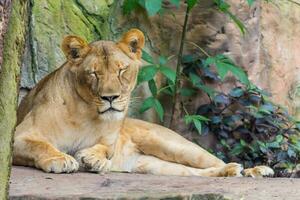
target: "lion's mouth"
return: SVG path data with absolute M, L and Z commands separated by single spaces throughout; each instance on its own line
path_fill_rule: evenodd
M 112 111 L 113 112 L 123 112 L 123 110 L 116 109 L 116 108 L 111 107 L 103 111 L 99 111 L 98 109 L 98 111 L 99 114 L 104 114 L 104 113 Z

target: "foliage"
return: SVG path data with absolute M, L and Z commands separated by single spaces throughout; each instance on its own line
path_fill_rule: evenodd
M 129 14 L 134 11 L 139 9 L 143 9 L 146 10 L 146 11 L 149 16 L 153 16 L 158 13 L 164 13 L 163 2 L 162 0 L 125 0 L 123 4 L 123 10 L 124 14 Z M 214 3 L 217 9 L 221 12 L 228 16 L 238 27 L 243 34 L 246 32 L 246 28 L 242 22 L 230 11 L 230 5 L 224 0 L 214 0 Z M 200 1 L 196 0 L 187 0 L 186 2 L 187 6 L 187 10 L 188 12 Z M 180 0 L 169 0 L 169 2 L 177 7 L 181 6 L 180 5 Z M 246 0 L 250 7 L 254 2 L 256 0 Z
M 204 62 L 206 66 L 211 65 L 215 65 L 217 71 L 222 80 L 224 80 L 225 76 L 230 72 L 244 84 L 248 86 L 250 83 L 246 74 L 241 68 L 237 67 L 231 59 L 224 55 L 218 55 L 214 57 L 208 57 Z
M 163 5 L 162 7 L 163 1 L 161 0 L 125 0 L 123 4 L 123 11 L 125 14 L 129 14 L 133 11 L 139 8 L 145 9 L 150 17 L 160 12 L 163 12 Z M 186 1 L 188 9 L 191 10 L 196 4 L 198 0 L 188 0 Z M 177 7 L 181 6 L 180 5 L 180 0 L 170 0 L 169 2 Z
M 242 22 L 230 11 L 230 5 L 224 0 L 214 0 L 215 5 L 216 5 L 218 10 L 228 16 L 229 16 L 238 27 L 243 34 L 246 32 L 246 28 Z M 254 0 L 247 0 L 248 4 L 251 6 L 253 4 Z
M 205 59 L 195 59 L 185 63 L 184 72 L 186 75 L 191 74 L 201 80 L 203 85 L 207 82 L 214 83 L 222 83 L 223 76 L 227 71 L 219 71 L 217 65 L 220 65 L 229 70 L 232 74 L 236 76 L 242 84 L 232 89 L 227 93 L 214 91 L 213 95 L 197 86 L 194 81 L 191 81 L 194 89 L 198 89 L 207 93 L 210 97 L 211 101 L 208 103 L 200 106 L 193 115 L 206 117 L 205 123 L 201 124 L 201 134 L 212 134 L 217 138 L 218 142 L 214 150 L 220 158 L 228 162 L 236 161 L 242 163 L 247 167 L 262 164 L 268 164 L 276 170 L 277 174 L 283 173 L 282 169 L 292 169 L 299 162 L 300 154 L 300 122 L 292 118 L 284 109 L 268 100 L 269 94 L 250 83 L 247 77 L 242 69 L 235 66 L 229 58 L 223 59 L 219 63 L 210 61 L 220 58 L 224 58 L 223 54 Z M 223 62 L 232 64 L 226 67 Z M 198 130 L 200 126 L 195 124 L 195 128 Z
M 161 121 L 163 121 L 164 111 L 162 106 L 157 97 L 158 97 L 159 94 L 173 85 L 174 85 L 176 74 L 176 72 L 166 65 L 167 61 L 167 57 L 160 56 L 158 62 L 155 62 L 155 59 L 150 56 L 147 52 L 143 51 L 142 58 L 150 64 L 145 66 L 139 71 L 138 78 L 138 84 L 142 83 L 143 82 L 148 82 L 148 85 L 152 95 L 144 101 L 140 109 L 141 114 L 151 108 L 154 108 L 158 115 Z M 168 79 L 170 83 L 171 84 L 167 86 L 158 90 L 157 87 L 156 83 L 154 80 L 154 78 L 157 73 L 160 73 Z
M 182 104 L 183 108 L 186 114 L 184 118 L 185 123 L 190 125 L 200 134 L 204 135 L 209 134 L 213 134 L 216 138 L 218 142 L 214 149 L 217 156 L 228 162 L 236 161 L 243 164 L 247 167 L 263 164 L 267 164 L 275 169 L 278 176 L 285 175 L 285 169 L 292 170 L 299 161 L 300 155 L 300 122 L 292 118 L 284 109 L 268 100 L 270 95 L 265 91 L 258 88 L 249 81 L 247 75 L 240 67 L 236 66 L 230 58 L 224 55 L 218 55 L 204 59 L 198 57 L 193 55 L 184 55 L 182 62 L 184 66 L 182 75 L 186 81 L 190 83 L 191 87 L 180 89 L 181 95 L 192 97 L 197 93 L 201 91 L 208 95 L 210 102 L 199 107 L 195 113 L 189 114 Z M 148 81 L 148 86 L 153 95 L 145 100 L 141 108 L 142 113 L 152 107 L 154 107 L 162 121 L 163 109 L 158 99 L 158 95 L 161 91 L 169 95 L 174 95 L 172 88 L 174 87 L 174 76 L 177 74 L 167 66 L 167 59 L 163 57 L 159 57 L 159 62 L 155 65 L 154 58 L 144 51 L 143 58 L 152 64 L 143 67 L 139 75 L 139 82 Z M 227 93 L 216 91 L 212 88 L 208 87 L 206 83 L 210 83 L 221 84 L 227 74 L 232 74 L 240 82 L 239 86 L 233 88 Z M 153 78 L 156 73 L 162 73 L 168 80 L 166 86 L 158 90 Z M 162 67 L 169 69 L 170 74 L 161 72 Z M 152 69 L 155 73 L 150 72 Z M 147 73 L 143 72 L 146 69 Z
M 276 169 L 278 173 L 282 173 L 286 169 L 292 169 L 299 162 L 300 150 L 300 123 L 287 114 L 284 109 L 268 100 L 269 94 L 255 86 L 250 82 L 246 73 L 242 68 L 238 66 L 228 57 L 222 54 L 211 56 L 199 48 L 208 57 L 204 59 L 201 57 L 193 55 L 183 55 L 182 51 L 185 40 L 186 25 L 188 20 L 189 13 L 193 7 L 197 5 L 198 0 L 186 0 L 187 7 L 185 19 L 182 31 L 176 71 L 168 66 L 168 58 L 164 56 L 160 55 L 157 60 L 148 53 L 143 51 L 143 59 L 149 64 L 141 68 L 138 77 L 138 84 L 147 82 L 151 95 L 142 104 L 140 111 L 143 112 L 153 107 L 158 114 L 161 121 L 163 121 L 164 113 L 163 107 L 159 100 L 160 93 L 164 93 L 173 97 L 173 106 L 180 101 L 181 106 L 185 114 L 184 119 L 185 123 L 202 135 L 209 134 L 213 134 L 218 141 L 214 149 L 217 156 L 226 161 L 236 161 L 242 163 L 247 167 L 249 167 L 260 164 L 267 164 Z M 125 0 L 123 6 L 123 10 L 126 15 L 137 9 L 144 9 L 151 16 L 163 13 L 164 9 L 162 0 Z M 181 101 L 182 97 L 191 97 L 200 92 L 204 92 L 210 100 L 210 102 L 197 108 L 196 113 L 188 113 L 183 102 Z M 228 16 L 237 26 L 243 34 L 247 33 L 244 25 L 230 10 L 230 5 L 224 0 L 214 0 L 214 4 L 218 10 Z M 218 91 L 210 87 L 206 83 L 215 84 L 221 84 L 228 75 L 233 75 L 240 84 L 227 93 Z M 154 79 L 158 73 L 166 78 L 166 83 L 159 89 Z M 169 2 L 177 7 L 180 7 L 180 0 L 170 0 Z M 191 87 L 183 87 L 177 81 L 183 81 Z M 247 0 L 250 7 L 255 0 Z

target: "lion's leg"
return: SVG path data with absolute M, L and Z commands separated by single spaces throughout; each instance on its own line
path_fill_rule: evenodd
M 236 163 L 231 163 L 227 164 L 222 167 L 210 167 L 205 169 L 201 169 L 189 167 L 181 164 L 169 162 L 168 162 L 152 156 L 142 155 L 137 159 L 137 161 L 133 167 L 132 172 L 142 173 L 146 173 L 160 175 L 168 175 L 191 176 L 198 176 L 209 177 L 232 176 L 241 176 L 242 166 Z
M 71 156 L 61 152 L 48 142 L 41 139 L 37 137 L 27 135 L 23 136 L 20 135 L 15 137 L 13 155 L 13 164 L 17 165 L 34 166 L 43 170 L 46 172 L 63 173 L 67 173 L 77 171 L 79 166 L 76 160 Z
M 108 171 L 111 165 L 111 161 L 108 158 L 108 154 L 109 148 L 106 146 L 101 144 L 97 144 L 93 146 L 89 148 L 88 148 L 78 151 L 75 155 L 76 160 L 80 163 L 80 166 L 89 171 L 95 172 Z
M 244 176 L 249 177 L 258 178 L 266 176 L 273 176 L 274 174 L 274 170 L 267 166 L 256 166 L 252 168 L 248 168 L 244 170 Z
M 225 166 L 225 163 L 199 146 L 187 140 L 175 132 L 171 130 L 164 127 L 146 122 L 139 120 L 130 119 L 126 119 L 124 128 L 126 132 L 130 132 L 133 141 L 137 146 L 138 149 L 147 155 L 152 155 L 157 157 L 163 160 L 174 162 L 181 164 L 203 169 L 213 167 L 221 167 Z
M 130 133 L 131 137 L 136 145 L 138 149 L 147 155 L 152 155 L 157 157 L 163 160 L 174 162 L 192 167 L 204 169 L 214 167 L 224 167 L 226 164 L 221 160 L 211 154 L 202 148 L 180 136 L 180 135 L 173 131 L 164 127 L 139 120 L 130 119 L 126 119 L 124 129 L 128 133 Z M 244 172 L 245 176 L 258 177 L 266 176 L 270 176 L 274 174 L 273 170 L 266 166 L 255 166 L 257 167 L 246 169 Z

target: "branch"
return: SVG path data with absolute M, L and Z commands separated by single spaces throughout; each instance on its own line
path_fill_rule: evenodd
M 179 52 L 177 61 L 176 72 L 175 86 L 174 91 L 173 104 L 171 112 L 171 119 L 169 127 L 171 127 L 172 126 L 174 121 L 175 121 L 175 111 L 176 107 L 179 102 L 179 98 L 180 98 L 178 90 L 179 90 L 180 84 L 181 65 L 182 59 L 183 50 L 185 38 L 186 33 L 187 29 L 187 24 L 190 11 L 187 6 L 186 10 L 184 22 L 181 38 Z

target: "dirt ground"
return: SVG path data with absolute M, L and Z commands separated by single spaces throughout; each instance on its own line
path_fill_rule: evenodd
M 223 199 L 235 200 L 300 200 L 300 179 L 274 178 L 253 179 L 251 178 L 214 178 L 192 177 L 164 176 L 159 176 L 139 174 L 113 173 L 109 173 L 104 175 L 89 173 L 59 174 L 52 174 L 44 173 L 38 170 L 24 167 L 13 167 L 10 183 L 10 199 L 26 199 L 30 200 L 53 199 L 72 199 L 76 200 L 83 199 L 170 199 L 187 199 L 210 200 L 225 200 Z

